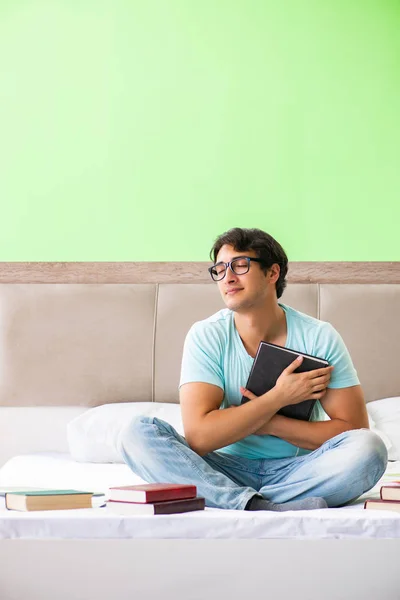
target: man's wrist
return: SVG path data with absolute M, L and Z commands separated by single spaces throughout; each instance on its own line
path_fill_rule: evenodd
M 280 392 L 274 387 L 265 394 L 264 393 L 265 399 L 265 403 L 268 408 L 271 409 L 271 408 L 276 412 L 281 409 L 284 405 Z

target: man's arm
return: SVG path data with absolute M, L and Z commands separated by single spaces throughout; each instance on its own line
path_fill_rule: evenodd
M 251 402 L 246 403 L 240 406 L 232 406 L 219 411 L 223 398 L 224 391 L 219 386 L 201 382 L 184 383 L 180 388 L 180 401 L 185 438 L 191 449 L 202 456 L 210 452 L 236 442 L 253 433 L 266 423 L 281 408 L 282 404 L 275 388 Z
M 341 433 L 352 429 L 369 428 L 368 416 L 361 386 L 357 385 L 349 387 L 336 389 L 327 387 L 326 393 L 320 401 L 331 421 L 313 422 L 302 421 L 285 417 L 281 415 L 275 415 L 271 420 L 258 430 L 253 433 L 257 435 L 273 435 L 283 439 L 295 445 L 309 450 L 313 450 L 321 446 L 324 442 Z

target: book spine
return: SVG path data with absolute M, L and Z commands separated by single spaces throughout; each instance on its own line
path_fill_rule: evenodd
M 373 500 L 365 501 L 372 505 L 377 504 L 388 504 L 399 505 L 400 507 L 400 500 L 384 499 L 380 499 L 382 500 Z
M 171 514 L 183 512 L 189 512 L 199 510 L 203 510 L 205 506 L 205 498 L 198 498 L 189 504 L 186 502 L 177 502 L 173 504 L 166 503 L 164 506 L 162 503 L 154 505 L 154 514 Z
M 179 489 L 169 490 L 161 490 L 147 491 L 145 497 L 145 503 L 168 501 L 166 500 L 173 500 L 188 499 L 196 497 L 197 489 L 195 485 L 190 488 Z
M 383 500 L 400 501 L 400 486 L 393 486 L 389 485 L 391 486 L 382 486 L 380 489 L 380 498 Z M 399 497 L 395 497 L 387 498 L 386 493 L 387 489 L 392 497 L 394 495 Z M 395 492 L 392 491 L 395 490 Z

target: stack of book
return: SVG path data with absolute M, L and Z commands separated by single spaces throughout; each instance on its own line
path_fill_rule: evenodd
M 113 513 L 121 515 L 153 515 L 181 513 L 200 510 L 204 510 L 205 506 L 205 499 L 197 495 L 197 489 L 195 485 L 166 483 L 151 483 L 147 484 L 115 487 L 109 488 L 108 496 L 108 500 L 106 504 L 107 510 Z
M 400 482 L 392 482 L 394 483 L 381 486 L 380 491 L 380 499 L 370 499 L 365 501 L 364 506 L 365 509 L 383 510 L 390 510 L 400 512 Z

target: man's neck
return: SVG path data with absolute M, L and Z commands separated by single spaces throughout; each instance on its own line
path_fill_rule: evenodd
M 275 302 L 274 304 L 257 308 L 245 313 L 236 312 L 234 315 L 234 320 L 236 328 L 248 353 L 254 357 L 257 351 L 259 344 L 262 340 L 272 343 L 276 343 L 280 345 L 284 345 L 287 338 L 287 327 L 285 311 Z

